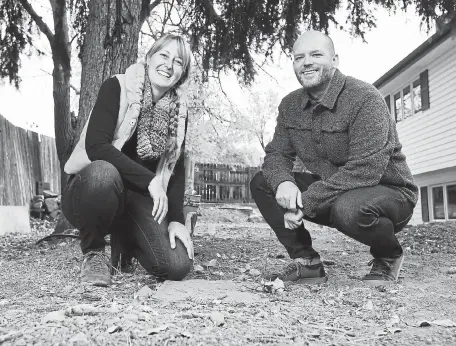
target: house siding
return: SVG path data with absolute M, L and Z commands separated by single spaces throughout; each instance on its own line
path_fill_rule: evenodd
M 417 175 L 450 167 L 456 166 L 456 58 L 456 43 L 451 49 L 428 65 L 429 77 L 430 108 L 398 123 L 397 128 L 400 140 L 403 146 L 403 151 L 413 174 Z

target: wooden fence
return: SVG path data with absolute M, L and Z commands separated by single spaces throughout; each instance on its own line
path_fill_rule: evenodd
M 41 135 L 15 126 L 0 115 L 0 205 L 25 205 L 29 203 L 31 198 L 35 194 L 36 182 L 39 181 L 49 182 L 51 190 L 58 193 L 60 192 L 60 168 L 55 145 L 55 141 L 53 138 Z
M 233 166 L 221 164 L 209 164 L 195 163 L 194 170 L 194 188 L 197 194 L 201 195 L 201 202 L 221 203 L 232 202 L 253 203 L 250 190 L 249 183 L 252 178 L 260 169 L 260 167 L 249 167 Z

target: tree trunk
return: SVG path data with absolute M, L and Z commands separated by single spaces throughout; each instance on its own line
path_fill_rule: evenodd
M 61 192 L 62 194 L 68 177 L 64 171 L 64 166 L 71 153 L 74 135 L 74 131 L 71 124 L 70 99 L 71 59 L 71 55 L 68 31 L 67 14 L 66 2 L 50 0 L 52 8 L 54 23 L 54 35 L 51 41 L 51 46 L 54 69 L 53 70 L 53 80 L 54 117 L 55 139 L 57 154 L 60 162 L 61 180 Z M 61 212 L 56 228 L 53 233 L 61 233 L 67 229 L 72 227 Z
M 80 99 L 76 133 L 78 138 L 83 128 L 97 97 L 98 91 L 103 81 L 115 74 L 124 73 L 127 67 L 137 60 L 139 34 L 141 26 L 141 16 L 142 0 L 123 0 L 119 2 L 122 4 L 122 28 L 123 32 L 121 40 L 117 41 L 113 34 L 116 20 L 116 0 L 106 0 L 102 1 L 94 0 L 89 1 L 89 15 L 86 34 L 83 47 Z

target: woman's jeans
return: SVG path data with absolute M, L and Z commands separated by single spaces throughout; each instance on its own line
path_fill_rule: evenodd
M 104 161 L 94 161 L 87 166 L 69 180 L 65 189 L 62 200 L 62 210 L 69 222 L 80 231 L 82 253 L 97 250 L 103 250 L 105 245 L 104 235 L 111 234 L 111 241 L 121 242 L 123 247 L 130 250 L 147 272 L 158 277 L 171 280 L 181 280 L 188 274 L 192 267 L 192 263 L 182 242 L 176 238 L 176 249 L 171 249 L 168 232 L 168 222 L 166 218 L 160 225 L 152 217 L 153 201 L 148 193 L 141 194 L 125 188 L 120 174 L 112 164 Z
M 335 228 L 346 235 L 370 247 L 371 254 L 377 258 L 394 258 L 402 255 L 402 249 L 395 234 L 403 229 L 412 217 L 414 207 L 401 192 L 393 188 L 381 185 L 371 187 L 361 188 L 348 191 L 339 196 L 329 210 L 320 210 L 314 218 L 303 217 L 314 223 Z M 262 172 L 258 172 L 253 178 L 250 184 L 252 195 L 261 213 L 266 221 L 275 232 L 279 240 L 285 247 L 291 258 L 308 257 L 317 254 L 312 248 L 312 242 L 310 234 L 302 225 L 294 231 L 284 227 L 284 216 L 285 210 L 279 206 L 275 198 L 275 194 L 265 180 Z M 316 176 L 308 173 L 294 173 L 296 184 L 301 191 L 307 190 L 310 185 L 317 180 Z

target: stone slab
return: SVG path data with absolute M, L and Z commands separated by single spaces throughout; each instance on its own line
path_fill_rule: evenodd
M 154 295 L 155 298 L 166 302 L 174 302 L 197 298 L 204 300 L 210 300 L 221 299 L 225 302 L 234 303 L 243 303 L 248 304 L 268 300 L 259 293 L 248 291 L 242 291 L 243 284 L 234 282 L 229 280 L 223 280 L 211 281 L 199 279 L 191 279 L 193 280 L 175 281 L 166 281 L 158 287 Z
M 8 233 L 30 233 L 31 231 L 29 215 L 29 206 L 0 206 L 0 235 L 4 235 Z

